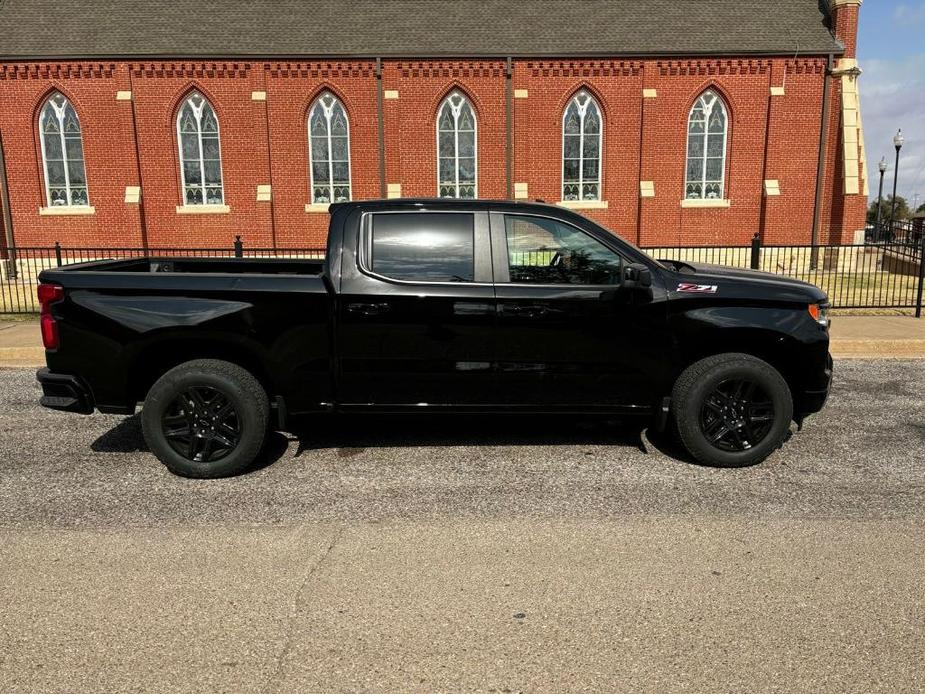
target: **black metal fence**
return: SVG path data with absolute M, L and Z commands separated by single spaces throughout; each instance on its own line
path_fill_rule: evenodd
M 921 315 L 925 282 L 925 240 L 920 229 L 898 223 L 887 234 L 881 229 L 862 245 L 832 245 L 763 246 L 757 238 L 748 246 L 684 247 L 645 248 L 647 252 L 659 259 L 695 263 L 706 263 L 746 269 L 755 269 L 799 279 L 815 284 L 828 293 L 834 309 L 915 309 L 917 317 Z M 325 249 L 313 248 L 277 249 L 247 248 L 238 237 L 228 248 L 65 248 L 56 243 L 54 247 L 0 249 L 0 314 L 25 314 L 37 312 L 36 287 L 38 274 L 44 269 L 72 263 L 103 259 L 128 258 L 144 256 L 323 259 Z
M 830 245 L 765 246 L 756 238 L 749 247 L 688 247 L 646 248 L 647 252 L 659 259 L 696 263 L 703 263 L 758 270 L 799 279 L 815 285 L 826 291 L 834 308 L 845 309 L 915 309 L 917 318 L 921 315 L 925 282 L 925 258 L 921 238 L 917 247 L 907 242 L 883 242 L 851 245 Z
M 17 247 L 13 249 L 0 248 L 0 314 L 24 314 L 37 313 L 39 309 L 36 293 L 39 275 L 43 270 L 70 264 L 108 259 L 124 259 L 150 256 L 175 257 L 324 259 L 326 249 L 312 248 L 247 248 L 238 236 L 230 246 L 223 248 L 66 248 L 57 243 L 52 247 Z
M 887 244 L 906 248 L 911 253 L 916 255 L 920 252 L 925 232 L 925 217 L 920 216 L 910 220 L 896 220 L 891 223 L 887 221 L 879 224 L 872 223 L 868 224 L 865 230 L 865 243 L 882 244 Z

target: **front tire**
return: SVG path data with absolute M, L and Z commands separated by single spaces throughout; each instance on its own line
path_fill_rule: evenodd
M 672 406 L 678 434 L 687 451 L 701 464 L 720 467 L 745 467 L 760 463 L 781 446 L 788 437 L 793 414 L 793 402 L 789 386 L 779 372 L 766 362 L 746 354 L 730 353 L 708 357 L 688 367 L 677 380 L 672 393 Z
M 165 373 L 148 392 L 141 415 L 144 438 L 151 451 L 173 474 L 194 478 L 216 478 L 239 474 L 250 466 L 263 448 L 269 421 L 269 405 L 266 393 L 254 375 L 234 363 L 217 360 L 204 359 L 186 362 Z

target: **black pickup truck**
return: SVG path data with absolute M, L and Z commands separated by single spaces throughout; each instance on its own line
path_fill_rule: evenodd
M 133 413 L 141 402 L 143 432 L 152 452 L 175 474 L 213 478 L 243 472 L 260 452 L 269 427 L 286 429 L 295 418 L 324 412 L 381 411 L 614 413 L 647 416 L 658 429 L 670 423 L 689 452 L 702 463 L 732 467 L 759 463 L 785 442 L 792 424 L 823 408 L 831 381 L 826 294 L 810 284 L 759 272 L 657 260 L 583 216 L 557 206 L 494 201 L 392 200 L 332 204 L 326 260 L 151 257 L 91 262 L 45 271 L 40 276 L 41 323 L 48 367 L 38 372 L 45 407 L 79 413 Z

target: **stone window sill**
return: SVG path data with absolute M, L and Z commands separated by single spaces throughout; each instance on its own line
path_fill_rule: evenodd
M 70 216 L 91 215 L 95 215 L 95 207 L 91 206 L 64 206 L 42 207 L 38 208 L 40 216 Z
M 682 208 L 729 208 L 731 204 L 730 199 L 683 199 L 680 204 Z
M 310 203 L 305 205 L 304 210 L 307 213 L 315 214 L 322 213 L 328 214 L 329 208 L 332 203 Z
M 181 205 L 176 207 L 176 214 L 229 214 L 231 211 L 230 207 L 226 205 Z
M 608 209 L 609 205 L 607 200 L 569 200 L 567 201 L 560 201 L 556 203 L 559 206 L 570 209 L 577 210 Z

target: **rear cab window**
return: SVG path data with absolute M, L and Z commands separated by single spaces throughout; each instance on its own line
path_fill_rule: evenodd
M 475 281 L 475 216 L 470 213 L 409 212 L 405 213 L 377 213 L 372 215 L 368 233 L 366 266 L 371 272 L 389 279 L 416 282 L 451 282 L 470 283 Z

